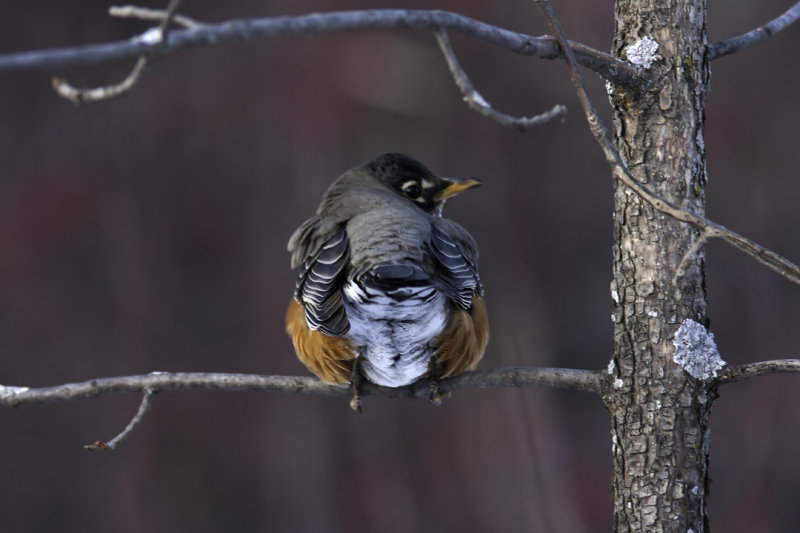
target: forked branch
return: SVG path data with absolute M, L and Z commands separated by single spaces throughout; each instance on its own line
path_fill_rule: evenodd
M 39 388 L 0 385 L 0 405 L 12 407 L 27 405 L 64 402 L 88 399 L 115 393 L 139 392 L 143 394 L 142 402 L 135 416 L 121 433 L 108 442 L 98 441 L 84 447 L 91 451 L 111 451 L 141 424 L 150 408 L 153 394 L 164 391 L 190 389 L 277 392 L 352 398 L 352 389 L 325 383 L 313 377 L 271 376 L 249 374 L 153 372 L 149 374 L 95 379 L 87 381 Z M 600 392 L 604 374 L 598 371 L 549 368 L 513 367 L 470 372 L 437 382 L 439 396 L 445 396 L 454 391 L 498 387 L 517 387 L 544 386 L 594 392 Z M 432 381 L 425 379 L 405 387 L 393 388 L 381 387 L 368 382 L 362 384 L 359 395 L 393 398 L 429 398 Z
M 268 376 L 251 374 L 154 372 L 149 374 L 95 379 L 87 381 L 40 388 L 0 386 L 0 405 L 14 407 L 24 405 L 62 402 L 86 399 L 114 393 L 119 393 L 195 389 L 240 391 L 245 390 L 328 396 L 348 398 L 352 395 L 349 388 L 324 383 L 313 377 L 279 376 Z M 443 395 L 454 391 L 498 387 L 517 387 L 544 386 L 598 392 L 603 374 L 597 371 L 569 369 L 523 367 L 510 367 L 470 372 L 443 380 L 439 384 L 439 390 Z M 397 388 L 382 387 L 365 382 L 361 394 L 365 396 L 374 396 L 392 398 L 427 398 L 430 391 L 430 380 L 422 380 L 409 386 Z
M 721 239 L 754 258 L 793 283 L 800 285 L 800 267 L 772 251 L 721 225 L 702 216 L 686 210 L 650 191 L 632 175 L 627 165 L 614 145 L 607 128 L 600 117 L 586 90 L 585 83 L 572 50 L 568 47 L 566 38 L 548 0 L 534 0 L 546 14 L 550 28 L 564 51 L 564 57 L 570 71 L 571 80 L 575 88 L 585 114 L 590 130 L 603 151 L 607 161 L 613 170 L 615 176 L 655 209 L 676 219 L 694 225 L 702 235 L 702 244 L 711 239 Z M 698 252 L 700 247 L 692 247 L 692 253 Z M 680 264 L 685 265 L 686 257 Z
M 557 59 L 561 54 L 558 44 L 551 36 L 532 36 L 512 31 L 449 11 L 434 10 L 375 9 L 316 13 L 306 15 L 234 20 L 220 23 L 197 23 L 189 28 L 171 31 L 168 39 L 159 45 L 158 53 L 163 56 L 186 48 L 252 40 L 258 38 L 297 35 L 315 35 L 359 29 L 414 29 L 433 30 L 444 29 L 486 42 L 516 53 L 547 59 Z M 106 63 L 122 59 L 147 55 L 152 52 L 152 44 L 136 36 L 131 40 L 84 46 L 0 54 L 0 71 L 61 68 Z M 622 85 L 639 86 L 645 82 L 639 69 L 608 54 L 579 43 L 570 43 L 579 62 L 607 79 Z M 156 12 L 149 10 L 149 18 L 157 17 Z
M 150 409 L 153 392 L 151 388 L 145 388 L 143 392 L 143 397 L 139 408 L 133 418 L 122 432 L 108 442 L 101 441 L 97 441 L 91 444 L 85 446 L 85 449 L 92 451 L 106 451 L 115 449 L 117 445 L 125 439 L 143 422 L 144 418 Z

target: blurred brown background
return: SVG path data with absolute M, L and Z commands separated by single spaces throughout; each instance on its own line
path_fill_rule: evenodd
M 215 371 L 305 375 L 283 330 L 283 314 L 295 282 L 284 247 L 289 235 L 316 207 L 323 191 L 338 174 L 384 150 L 412 153 L 443 174 L 483 177 L 487 184 L 448 203 L 445 214 L 466 226 L 478 240 L 494 335 L 482 368 L 515 364 L 604 369 L 610 357 L 611 178 L 609 170 L 587 129 L 562 63 L 526 58 L 453 34 L 453 45 L 480 92 L 502 112 L 531 115 L 562 102 L 569 107 L 568 121 L 523 133 L 501 127 L 466 109 L 429 32 L 363 31 L 316 37 L 277 38 L 180 52 L 158 62 L 130 96 L 111 102 L 79 108 L 54 96 L 49 79 L 57 74 L 81 86 L 119 82 L 133 61 L 100 67 L 0 75 L 0 384 L 35 386 L 154 371 Z M 88 454 L 81 445 L 113 436 L 127 424 L 140 402 L 135 394 L 74 403 L 0 410 L 0 519 L 3 531 L 194 531 L 530 531 L 585 532 L 611 530 L 610 449 L 607 415 L 598 397 L 579 392 L 533 389 L 462 391 L 436 409 L 421 401 L 366 398 L 364 415 L 353 414 L 344 400 L 255 393 L 177 392 L 159 394 L 144 425 L 114 453 Z M 707 115 L 710 217 L 800 262 L 798 147 L 800 27 L 792 27 L 765 45 L 715 61 Z M 798 376 L 775 376 L 724 387 L 713 411 L 711 525 L 718 531 L 795 531 L 800 519 L 800 421 Z M 800 355 L 800 289 L 719 242 L 707 248 L 710 315 L 722 356 L 730 363 Z M 106 17 L 107 2 L 5 1 L 1 9 L 0 53 L 126 39 L 148 25 Z M 432 7 L 428 2 L 186 1 L 181 11 L 202 21 L 369 7 Z M 611 48 L 612 3 L 571 0 L 555 3 L 569 37 L 604 50 Z M 434 6 L 535 35 L 545 33 L 544 21 L 532 2 L 441 1 Z M 709 9 L 711 43 L 735 35 L 777 16 L 790 2 L 713 0 Z M 602 81 L 587 73 L 597 105 L 609 116 Z

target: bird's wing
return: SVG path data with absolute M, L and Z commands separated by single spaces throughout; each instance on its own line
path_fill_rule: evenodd
M 478 252 L 475 242 L 466 230 L 456 223 L 446 219 L 438 219 L 432 226 L 431 242 L 430 247 L 434 257 L 440 268 L 435 269 L 435 276 L 442 291 L 461 309 L 469 309 L 472 305 L 473 296 L 483 296 L 483 287 L 477 269 Z
M 349 258 L 349 240 L 345 227 L 339 227 L 333 234 L 321 230 L 325 225 L 323 219 L 314 217 L 302 225 L 291 238 L 289 244 L 293 267 L 302 264 L 296 284 L 295 299 L 302 304 L 307 322 L 310 328 L 331 336 L 342 336 L 350 329 L 343 302 L 342 289 L 345 279 L 344 268 Z

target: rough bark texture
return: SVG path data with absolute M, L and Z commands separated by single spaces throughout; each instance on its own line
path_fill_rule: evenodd
M 616 379 L 604 396 L 612 417 L 614 523 L 616 532 L 706 531 L 705 507 L 710 437 L 708 419 L 714 392 L 674 363 L 673 335 L 683 320 L 690 318 L 706 326 L 706 301 L 702 255 L 692 259 L 684 276 L 674 279 L 682 258 L 699 234 L 693 227 L 656 212 L 618 181 L 615 188 L 614 261 L 612 296 L 615 300 L 614 367 L 609 369 Z M 706 0 L 617 0 L 615 8 L 616 20 L 614 54 L 626 58 L 625 47 L 648 35 L 658 43 L 658 57 L 651 68 L 656 80 L 651 88 L 642 92 L 614 87 L 611 97 L 614 113 L 614 141 L 635 177 L 657 194 L 699 214 L 704 211 L 706 174 L 703 135 L 704 108 L 709 82 L 706 30 Z

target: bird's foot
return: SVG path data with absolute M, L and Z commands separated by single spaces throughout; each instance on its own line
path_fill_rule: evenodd
M 363 379 L 359 367 L 359 358 L 356 358 L 353 363 L 350 377 L 351 387 L 353 395 L 350 402 L 350 406 L 352 410 L 360 413 L 362 412 L 360 391 Z
M 439 391 L 439 379 L 434 377 L 431 381 L 429 389 L 429 401 L 432 405 L 437 407 L 441 405 L 443 398 Z
M 440 381 L 442 373 L 442 367 L 437 358 L 432 358 L 429 364 L 429 370 L 428 375 L 430 379 L 429 392 L 429 401 L 432 405 L 437 407 L 441 405 L 443 398 L 439 390 Z

